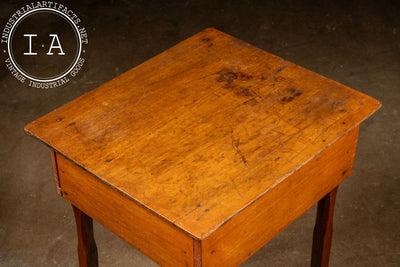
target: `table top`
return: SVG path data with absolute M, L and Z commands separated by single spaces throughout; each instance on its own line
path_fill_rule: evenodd
M 51 112 L 26 126 L 25 130 L 45 143 L 113 188 L 197 238 L 204 238 L 282 181 L 368 117 L 380 107 L 380 102 L 368 96 L 259 49 L 210 27 L 110 81 Z

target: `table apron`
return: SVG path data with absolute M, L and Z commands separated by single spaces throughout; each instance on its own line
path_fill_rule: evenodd
M 202 260 L 202 266 L 236 266 L 243 262 L 275 236 L 337 186 L 351 174 L 353 166 L 359 127 L 356 127 L 292 174 L 219 228 L 201 242 Z
M 56 153 L 56 157 L 59 179 L 62 195 L 68 201 L 128 243 L 155 261 L 163 266 L 193 266 L 193 252 L 194 242 L 193 238 L 183 231 L 137 203 L 120 192 L 114 189 L 58 153 Z

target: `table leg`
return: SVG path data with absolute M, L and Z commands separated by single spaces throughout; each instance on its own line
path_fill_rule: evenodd
M 84 213 L 79 209 L 73 205 L 72 206 L 74 213 L 76 223 L 78 239 L 78 245 L 79 267 L 93 267 L 98 266 L 98 258 L 97 249 L 94 238 L 93 229 L 93 223 L 92 218 Z
M 336 196 L 338 187 L 337 187 L 329 193 L 318 202 L 318 208 L 316 221 L 314 229 L 313 238 L 312 254 L 311 265 L 312 267 L 329 266 L 329 260 L 331 245 L 333 226 L 333 215 Z

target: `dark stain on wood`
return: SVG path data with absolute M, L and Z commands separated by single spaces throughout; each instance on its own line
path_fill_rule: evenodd
M 216 73 L 220 76 L 216 78 L 217 82 L 225 82 L 229 84 L 235 81 L 236 80 L 243 81 L 247 81 L 253 78 L 253 76 L 252 75 L 248 75 L 241 72 L 240 71 L 238 72 L 231 71 L 227 69 L 224 69 Z
M 233 90 L 234 94 L 238 96 L 249 97 L 254 96 L 253 92 L 250 90 L 250 86 L 246 86 L 248 87 L 235 87 Z
M 244 73 L 239 71 L 235 72 L 228 69 L 224 69 L 216 73 L 219 75 L 216 79 L 216 81 L 221 83 L 226 82 L 223 86 L 224 89 L 231 89 L 234 94 L 238 96 L 245 97 L 251 97 L 255 95 L 255 94 L 250 88 L 252 87 L 248 86 L 238 86 L 240 85 L 235 83 L 238 82 L 245 82 L 250 80 L 253 79 L 253 76 Z
M 291 97 L 286 97 L 286 96 L 282 98 L 281 97 L 281 102 L 287 102 L 287 103 L 292 101 L 294 98 L 295 97 L 289 96 Z
M 245 105 L 254 106 L 258 104 L 259 102 L 254 98 L 252 98 L 242 103 Z
M 301 96 L 302 95 L 302 91 L 292 88 L 287 88 L 288 94 L 288 95 L 281 98 L 280 101 L 284 103 L 288 103 L 292 101 L 297 97 Z

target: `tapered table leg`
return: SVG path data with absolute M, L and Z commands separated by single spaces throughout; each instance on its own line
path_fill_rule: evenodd
M 95 243 L 93 231 L 93 225 L 92 218 L 84 213 L 79 209 L 73 205 L 72 206 L 74 213 L 76 223 L 78 239 L 78 245 L 79 267 L 98 267 L 98 260 L 97 247 Z
M 331 246 L 333 227 L 333 217 L 335 201 L 338 187 L 337 187 L 328 194 L 318 202 L 318 208 L 316 222 L 314 229 L 313 238 L 312 254 L 311 265 L 312 267 L 329 266 L 329 259 Z

